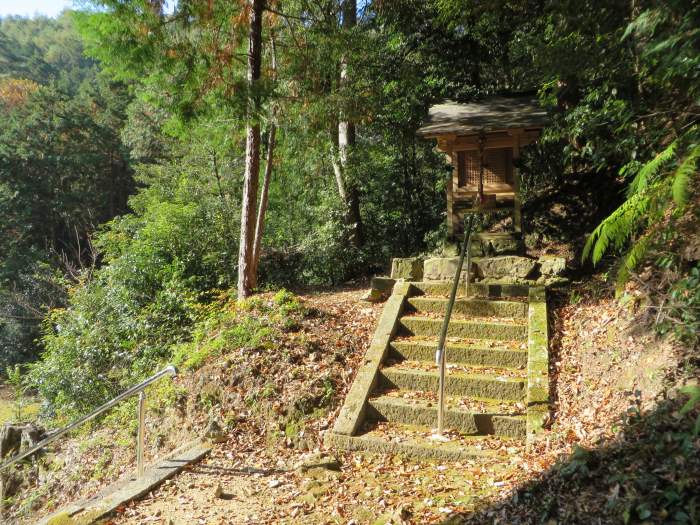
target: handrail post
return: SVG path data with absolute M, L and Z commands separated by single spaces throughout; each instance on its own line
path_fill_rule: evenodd
M 471 242 L 471 232 L 473 225 L 474 217 L 471 213 L 468 220 L 465 225 L 464 237 L 455 276 L 447 306 L 438 344 L 438 348 L 436 354 L 436 358 L 439 370 L 438 411 L 438 415 L 437 436 L 442 437 L 444 429 L 444 414 L 445 398 L 446 376 L 446 361 L 445 342 L 447 335 L 450 320 L 458 288 L 466 251 Z M 467 272 L 467 284 L 469 279 L 469 273 L 470 269 L 468 267 Z
M 141 391 L 139 394 L 138 405 L 138 422 L 137 445 L 137 479 L 141 479 L 144 474 L 144 456 L 145 434 L 145 392 Z
M 28 449 L 1 463 L 0 464 L 0 471 L 12 465 L 42 449 L 62 436 L 77 427 L 95 418 L 104 412 L 115 406 L 122 401 L 138 393 L 142 393 L 144 389 L 161 378 L 167 375 L 173 376 L 177 375 L 177 369 L 172 365 L 168 365 L 163 369 L 144 381 L 128 389 L 109 401 L 97 408 L 87 415 L 76 420 L 62 428 L 55 431 L 50 434 L 44 439 Z M 143 429 L 143 424 L 139 426 Z

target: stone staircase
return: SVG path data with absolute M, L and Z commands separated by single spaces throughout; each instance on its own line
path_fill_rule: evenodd
M 513 285 L 471 284 L 470 289 L 477 297 L 458 297 L 448 329 L 446 349 L 447 362 L 445 420 L 449 441 L 435 440 L 433 435 L 437 422 L 437 397 L 439 377 L 435 354 L 448 300 L 450 282 L 398 282 L 386 305 L 374 338 L 328 441 L 332 445 L 344 449 L 394 453 L 423 458 L 455 459 L 491 455 L 512 440 L 523 440 L 540 429 L 548 408 L 546 301 L 544 289 Z

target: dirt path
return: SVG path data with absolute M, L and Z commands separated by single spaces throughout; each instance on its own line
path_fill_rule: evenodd
M 309 454 L 285 453 L 276 461 L 253 461 L 255 454 L 236 454 L 223 445 L 215 448 L 210 457 L 148 495 L 145 499 L 127 506 L 111 523 L 134 525 L 148 523 L 173 525 L 198 524 L 202 525 L 264 523 L 297 524 L 438 523 L 453 514 L 473 510 L 480 497 L 487 495 L 496 496 L 509 490 L 513 464 L 509 462 L 450 464 L 404 462 L 398 458 L 366 457 L 359 455 L 345 455 L 339 458 L 342 464 L 340 471 L 320 469 L 303 473 L 293 467 L 308 458 Z
M 159 488 L 142 500 L 129 504 L 110 523 L 132 525 L 148 523 L 173 525 L 198 524 L 203 525 L 249 523 L 329 524 L 370 523 L 439 523 L 452 514 L 473 510 L 483 496 L 497 497 L 509 489 L 514 467 L 523 461 L 520 449 L 502 450 L 499 460 L 450 464 L 404 462 L 401 458 L 373 457 L 357 454 L 334 455 L 340 462 L 339 470 L 322 469 L 303 472 L 296 467 L 313 456 L 333 453 L 322 448 L 322 433 L 331 427 L 356 367 L 370 341 L 382 305 L 373 305 L 359 301 L 365 290 L 350 289 L 342 291 L 314 291 L 303 296 L 305 304 L 324 313 L 317 320 L 310 320 L 314 334 L 325 346 L 325 350 L 340 346 L 354 347 L 345 365 L 347 384 L 337 395 L 336 409 L 311 422 L 314 432 L 308 439 L 315 444 L 312 450 L 298 449 L 294 443 L 274 441 L 263 435 L 252 436 L 244 430 L 216 446 L 209 457 Z M 308 366 L 317 366 L 312 359 Z

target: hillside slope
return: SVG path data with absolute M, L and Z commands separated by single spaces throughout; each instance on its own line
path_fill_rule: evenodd
M 625 307 L 613 299 L 606 284 L 595 279 L 588 284 L 574 284 L 571 293 L 556 295 L 552 305 L 552 385 L 555 402 L 550 423 L 542 439 L 534 447 L 502 446 L 497 460 L 448 464 L 408 462 L 400 458 L 357 454 L 336 455 L 322 448 L 322 434 L 330 426 L 368 341 L 379 309 L 357 301 L 362 291 L 302 295 L 306 313 L 296 332 L 289 332 L 284 361 L 275 353 L 261 352 L 241 369 L 233 366 L 238 349 L 213 360 L 196 372 L 179 380 L 190 389 L 182 421 L 193 430 L 204 430 L 212 415 L 229 423 L 209 457 L 113 517 L 109 523 L 449 523 L 529 523 L 552 519 L 561 523 L 618 523 L 622 521 L 663 521 L 671 515 L 679 524 L 692 515 L 692 495 L 698 486 L 698 440 L 691 432 L 699 407 L 682 414 L 678 410 L 688 399 L 674 389 L 684 383 L 684 349 L 659 339 L 636 322 L 638 312 L 632 302 Z M 203 392 L 219 392 L 224 400 L 203 411 Z M 323 379 L 329 377 L 335 388 L 323 402 Z M 235 401 L 246 391 L 249 400 L 250 411 Z

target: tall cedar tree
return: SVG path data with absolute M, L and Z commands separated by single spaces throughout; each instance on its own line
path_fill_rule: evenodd
M 260 155 L 260 126 L 257 118 L 260 107 L 260 97 L 255 92 L 256 84 L 260 77 L 262 50 L 262 16 L 265 0 L 250 0 L 250 20 L 247 71 L 247 82 L 251 94 L 248 105 L 245 168 L 241 215 L 241 235 L 239 249 L 238 280 L 238 296 L 240 300 L 249 296 L 255 283 L 254 244 L 256 205 L 259 177 Z

